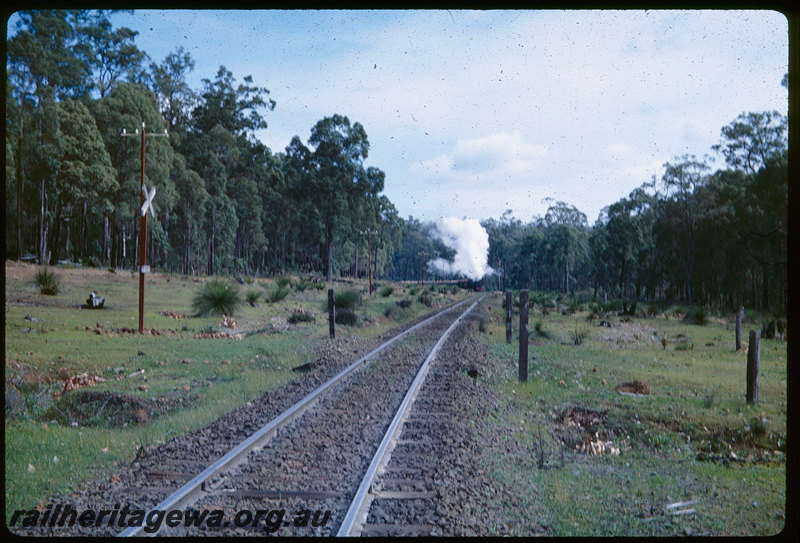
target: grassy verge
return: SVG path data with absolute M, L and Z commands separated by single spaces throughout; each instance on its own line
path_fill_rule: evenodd
M 712 318 L 703 326 L 688 324 L 676 318 L 635 319 L 623 323 L 618 316 L 605 316 L 612 327 L 602 327 L 585 312 L 564 315 L 554 310 L 545 315 L 535 306 L 530 317 L 529 381 L 517 382 L 518 313 L 513 324 L 515 333 L 511 346 L 505 344 L 505 315 L 498 295 L 491 298 L 488 340 L 493 354 L 504 362 L 506 370 L 492 382 L 511 411 L 508 420 L 496 421 L 508 444 L 504 451 L 489 451 L 484 459 L 496 477 L 518 489 L 524 506 L 506 511 L 517 535 L 541 534 L 567 536 L 771 535 L 781 531 L 785 523 L 786 342 L 762 339 L 759 406 L 745 405 L 746 351 L 734 351 L 733 314 L 727 319 Z M 621 394 L 614 387 L 637 380 L 649 386 L 650 394 Z M 678 502 L 695 502 L 670 509 L 665 506 Z M 532 326 L 541 320 L 538 334 Z M 691 509 L 695 512 L 670 514 Z
M 126 271 L 53 267 L 61 282 L 57 296 L 41 295 L 35 281 L 36 266 L 6 262 L 5 357 L 6 417 L 5 431 L 6 519 L 13 510 L 33 508 L 55 494 L 66 492 L 86 480 L 109 477 L 116 466 L 132 461 L 140 448 L 150 448 L 213 421 L 221 415 L 299 376 L 290 369 L 316 358 L 317 349 L 328 340 L 327 285 L 320 289 L 298 277 L 289 278 L 289 293 L 277 303 L 267 303 L 265 293 L 278 285 L 276 280 L 259 280 L 235 288 L 262 293 L 254 305 L 244 302 L 235 313 L 233 328 L 223 327 L 221 317 L 191 318 L 193 297 L 208 279 L 156 273 L 146 277 L 144 327 L 156 333 L 141 335 L 124 330 L 138 328 L 138 275 Z M 387 313 L 386 308 L 408 297 L 408 286 L 396 285 L 391 296 L 363 295 L 356 326 L 336 326 L 337 338 L 353 334 L 371 338 L 431 310 L 417 301 L 401 311 Z M 106 298 L 103 310 L 80 309 L 92 289 Z M 433 292 L 436 306 L 464 298 L 465 292 L 442 295 Z M 300 308 L 315 318 L 292 325 L 287 321 Z M 334 283 L 331 288 L 366 290 L 366 282 Z M 75 383 L 75 390 L 65 390 L 65 382 Z

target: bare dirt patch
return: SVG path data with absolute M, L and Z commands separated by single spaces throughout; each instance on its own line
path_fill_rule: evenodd
M 650 387 L 646 382 L 635 380 L 631 382 L 624 382 L 617 385 L 613 388 L 617 392 L 621 392 L 633 394 L 639 394 L 648 395 L 652 393 Z

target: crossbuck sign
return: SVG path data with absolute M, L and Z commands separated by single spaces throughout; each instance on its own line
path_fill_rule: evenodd
M 156 187 L 154 186 L 148 191 L 146 186 L 143 182 L 142 187 L 142 191 L 144 199 L 141 209 L 141 214 L 143 218 L 145 216 L 149 208 L 151 215 L 152 218 L 155 218 L 154 214 L 154 210 L 152 205 L 152 201 L 156 193 Z

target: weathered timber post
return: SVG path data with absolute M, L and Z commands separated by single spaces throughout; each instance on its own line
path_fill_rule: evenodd
M 328 305 L 329 327 L 329 335 L 331 339 L 335 339 L 335 314 L 334 293 L 334 289 L 328 289 Z
M 512 299 L 512 295 L 511 291 L 507 291 L 506 293 L 506 343 L 511 345 L 512 339 L 512 320 L 513 314 Z
M 519 381 L 523 382 L 527 381 L 528 360 L 528 329 L 527 325 L 528 321 L 528 290 L 520 290 L 520 315 L 519 338 Z
M 743 306 L 740 306 L 740 310 L 737 316 L 736 321 L 735 338 L 736 350 L 737 352 L 742 349 L 741 342 L 741 327 L 744 315 L 744 310 Z
M 750 404 L 757 405 L 759 400 L 759 384 L 758 380 L 760 355 L 760 332 L 756 331 L 750 331 L 749 336 L 749 341 L 747 361 L 747 380 L 746 403 Z

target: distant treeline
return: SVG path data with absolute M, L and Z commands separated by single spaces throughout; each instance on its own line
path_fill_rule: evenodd
M 594 226 L 588 226 L 585 215 L 569 204 L 552 200 L 545 216 L 523 223 L 508 212 L 499 219 L 482 222 L 489 234 L 490 248 L 489 263 L 498 274 L 489 281 L 494 288 L 526 288 L 639 300 L 663 300 L 733 309 L 743 305 L 785 315 L 787 300 L 787 227 L 788 183 L 786 119 L 776 112 L 744 113 L 721 130 L 721 141 L 712 148 L 724 157 L 728 168 L 712 172 L 707 160 L 686 154 L 666 164 L 662 179 L 651 179 L 622 199 L 604 208 Z
M 18 258 L 31 253 L 41 264 L 66 259 L 102 266 L 131 267 L 137 266 L 141 180 L 141 133 L 170 136 L 145 138 L 145 185 L 158 188 L 154 203 L 156 217 L 148 223 L 147 263 L 181 273 L 261 275 L 292 270 L 327 273 L 364 274 L 369 261 L 377 274 L 387 271 L 404 227 L 393 204 L 382 193 L 385 175 L 380 169 L 363 166 L 370 147 L 364 127 L 339 114 L 326 117 L 312 127 L 307 146 L 296 136 L 283 152 L 274 153 L 255 138 L 255 132 L 268 127 L 264 115 L 276 106 L 267 89 L 255 85 L 249 75 L 240 82 L 223 66 L 196 91 L 185 80 L 194 67 L 192 56 L 180 48 L 155 64 L 134 43 L 136 33 L 126 28 L 113 29 L 108 11 L 49 10 L 20 12 L 16 31 L 7 42 L 6 141 L 6 255 Z

